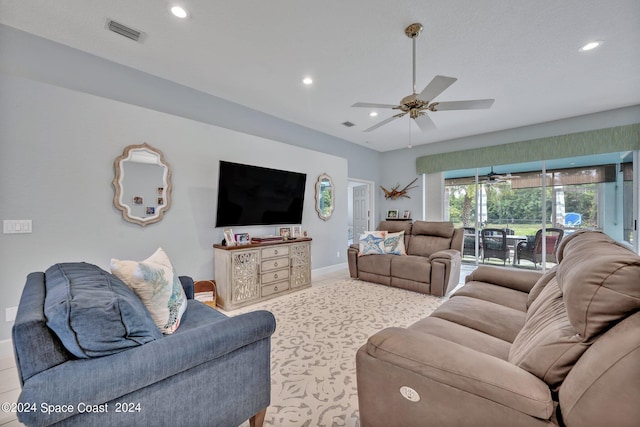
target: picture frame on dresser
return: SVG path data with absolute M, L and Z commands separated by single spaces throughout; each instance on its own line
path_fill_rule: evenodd
M 387 211 L 386 219 L 398 219 L 398 210 L 396 209 L 391 209 Z
M 301 225 L 296 225 L 291 227 L 291 237 L 294 238 L 298 238 L 302 237 L 302 230 Z
M 236 244 L 241 245 L 243 245 L 251 243 L 251 241 L 249 233 L 237 233 L 233 235 L 235 236 L 234 237 Z
M 291 228 L 289 227 L 279 227 L 278 230 L 278 235 L 284 239 L 282 240 L 286 240 L 290 238 L 291 234 Z
M 225 229 L 223 232 L 225 241 L 227 246 L 235 246 L 236 243 L 233 231 L 232 229 Z

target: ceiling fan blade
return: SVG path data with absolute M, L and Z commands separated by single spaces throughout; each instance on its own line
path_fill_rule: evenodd
M 375 108 L 389 108 L 393 109 L 398 107 L 398 105 L 385 104 L 369 103 L 360 102 L 353 104 L 351 107 Z
M 366 129 L 362 132 L 369 132 L 374 130 L 392 121 L 405 115 L 407 113 L 402 113 L 390 117 Z
M 445 102 L 441 102 L 433 103 L 433 106 L 430 105 L 429 108 L 432 111 L 460 110 L 479 109 L 486 109 L 490 108 L 493 104 L 495 100 L 493 99 L 483 99 L 479 100 L 455 101 Z
M 436 127 L 434 123 L 431 119 L 427 114 L 422 114 L 414 119 L 416 123 L 423 133 L 424 132 L 436 129 Z
M 430 102 L 455 82 L 457 78 L 448 77 L 444 76 L 436 75 L 417 97 L 418 99 L 423 101 Z

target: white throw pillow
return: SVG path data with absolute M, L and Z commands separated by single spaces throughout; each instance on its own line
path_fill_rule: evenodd
M 156 325 L 163 334 L 171 334 L 177 330 L 182 316 L 186 310 L 187 304 L 187 299 L 180 281 L 168 257 L 162 248 L 158 248 L 155 253 L 145 260 L 141 262 L 111 259 L 111 272 L 120 279 L 135 292 L 150 313 Z
M 387 233 L 385 239 L 384 243 L 385 247 L 385 252 L 389 254 L 398 255 L 406 255 L 406 251 L 404 243 L 404 230 L 399 232 L 393 233 Z
M 386 235 L 386 231 L 366 231 L 359 237 L 359 256 L 368 255 L 381 254 L 385 254 L 385 249 L 384 242 Z

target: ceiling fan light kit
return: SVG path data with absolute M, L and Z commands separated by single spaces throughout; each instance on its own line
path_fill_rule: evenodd
M 486 109 L 491 107 L 494 101 L 493 99 L 470 100 L 465 101 L 431 102 L 458 79 L 456 78 L 437 75 L 430 82 L 419 94 L 416 90 L 416 39 L 424 29 L 421 23 L 414 23 L 405 28 L 405 35 L 412 39 L 413 49 L 413 93 L 403 98 L 398 105 L 359 102 L 352 105 L 352 107 L 371 108 L 379 108 L 400 110 L 400 112 L 364 130 L 364 132 L 370 132 L 407 114 L 414 120 L 423 133 L 436 127 L 426 111 L 432 112 L 452 110 Z

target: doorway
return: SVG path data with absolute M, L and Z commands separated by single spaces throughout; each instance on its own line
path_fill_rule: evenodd
M 354 179 L 349 179 L 348 186 L 348 226 L 347 239 L 350 246 L 355 240 L 356 242 L 359 235 L 364 233 L 365 230 L 370 230 L 374 223 L 373 212 L 375 212 L 374 207 L 374 201 L 372 196 L 374 183 L 369 181 Z

